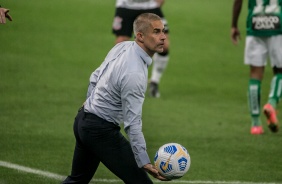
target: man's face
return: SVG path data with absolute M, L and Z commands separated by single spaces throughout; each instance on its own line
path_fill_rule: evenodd
M 159 20 L 151 23 L 151 27 L 147 30 L 146 34 L 142 35 L 144 36 L 144 43 L 143 43 L 147 53 L 152 56 L 155 52 L 161 53 L 162 51 L 163 53 L 164 43 L 166 37 L 164 33 L 164 26 L 161 20 Z

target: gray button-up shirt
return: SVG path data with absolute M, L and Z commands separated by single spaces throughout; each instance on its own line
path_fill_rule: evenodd
M 108 121 L 118 125 L 124 123 L 124 129 L 128 136 L 138 166 L 141 167 L 150 162 L 146 149 L 146 143 L 142 131 L 142 108 L 146 92 L 148 75 L 148 67 L 152 62 L 151 57 L 134 41 L 127 41 L 118 44 L 112 48 L 101 65 L 91 75 L 87 95 L 87 99 L 84 107 L 86 112 L 92 113 Z

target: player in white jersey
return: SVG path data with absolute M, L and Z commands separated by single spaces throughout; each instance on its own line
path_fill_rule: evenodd
M 112 30 L 116 37 L 116 43 L 119 43 L 123 41 L 127 41 L 131 39 L 133 30 L 133 22 L 137 16 L 143 13 L 152 13 L 156 14 L 161 17 L 163 22 L 165 26 L 165 33 L 167 38 L 165 41 L 164 51 L 161 53 L 156 53 L 153 58 L 154 61 L 150 80 L 149 89 L 149 95 L 156 98 L 160 97 L 159 89 L 159 85 L 161 78 L 169 60 L 169 40 L 168 35 L 169 31 L 166 20 L 162 12 L 161 7 L 165 0 L 116 0 L 116 5 L 115 16 L 113 21 Z
M 165 1 L 148 0 L 116 0 L 116 7 L 123 8 L 134 9 L 138 10 L 143 9 L 153 9 L 161 7 L 159 6 Z

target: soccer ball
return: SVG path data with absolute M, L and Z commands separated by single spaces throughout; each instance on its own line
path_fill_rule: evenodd
M 171 180 L 180 178 L 189 170 L 191 162 L 189 153 L 188 152 L 186 148 L 181 145 L 177 143 L 169 143 L 160 147 L 158 151 L 156 153 L 154 159 L 155 166 L 161 175 L 166 178 Z

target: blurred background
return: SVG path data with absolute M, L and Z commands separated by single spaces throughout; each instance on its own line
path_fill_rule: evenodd
M 149 154 L 152 160 L 157 149 L 165 143 L 174 142 L 180 143 L 188 149 L 191 157 L 191 167 L 187 174 L 177 182 L 182 183 L 218 183 L 222 182 L 257 183 L 282 183 L 282 133 L 272 134 L 267 128 L 264 117 L 262 117 L 265 135 L 254 136 L 249 133 L 251 124 L 247 102 L 247 89 L 249 74 L 249 68 L 243 64 L 243 59 L 245 32 L 245 22 L 247 10 L 247 1 L 244 2 L 239 24 L 241 32 L 241 42 L 236 47 L 232 43 L 230 37 L 231 18 L 233 0 L 166 0 L 163 10 L 170 29 L 171 53 L 170 61 L 160 84 L 161 98 L 156 99 L 146 96 L 143 111 L 143 130 L 146 140 Z M 1 0 L 1 6 L 9 9 L 13 21 L 0 26 L 0 161 L 56 174 L 63 177 L 55 178 L 26 172 L 0 165 L 0 183 L 7 184 L 21 183 L 26 184 L 34 183 L 49 184 L 57 183 L 70 173 L 73 150 L 75 142 L 72 130 L 73 121 L 77 111 L 85 99 L 90 74 L 98 67 L 114 44 L 115 38 L 111 31 L 115 8 L 115 0 L 56 0 L 40 1 L 36 0 L 22 1 Z M 123 183 L 101 164 L 92 183 Z M 270 81 L 272 76 L 270 68 L 267 68 L 262 86 L 262 103 L 266 102 Z M 277 117 L 282 119 L 281 112 Z

